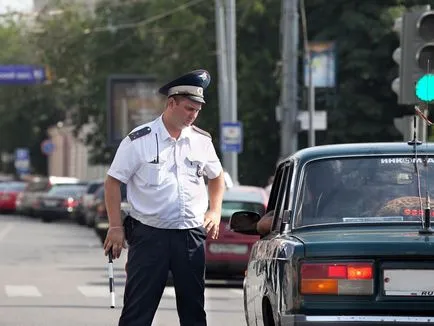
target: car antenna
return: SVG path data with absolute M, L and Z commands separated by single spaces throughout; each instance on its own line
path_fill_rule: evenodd
M 421 230 L 419 230 L 419 234 L 425 234 L 423 235 L 433 234 L 433 231 L 431 227 L 431 223 L 430 219 L 431 215 L 430 200 L 429 192 L 428 171 L 428 157 L 426 152 L 426 155 L 424 159 L 423 158 L 423 163 L 426 170 L 426 205 L 424 211 L 424 216 Z M 420 193 L 420 188 L 419 190 L 419 195 Z M 421 201 L 422 203 L 422 197 L 421 199 L 420 197 Z
M 430 218 L 431 218 L 430 197 L 429 193 L 428 168 L 428 150 L 426 150 L 424 159 L 423 160 L 423 164 L 426 170 L 426 185 L 425 208 L 423 211 L 422 229 L 419 230 L 419 234 L 429 235 L 434 233 L 431 227 L 431 223 Z M 427 126 L 431 126 L 432 122 L 428 118 L 423 112 L 428 112 L 429 106 L 427 102 L 421 102 L 415 105 L 415 120 L 416 118 L 416 114 L 425 122 Z M 415 151 L 415 165 L 418 182 L 418 193 L 420 200 L 421 212 L 422 210 L 422 199 L 420 187 L 420 176 L 418 171 L 417 162 L 417 152 L 416 145 L 414 145 Z M 428 73 L 430 70 L 430 61 L 428 58 L 427 67 Z M 414 128 L 416 128 L 416 124 L 414 121 Z M 427 147 L 427 141 L 426 144 Z
M 433 231 L 431 227 L 431 223 L 430 219 L 431 219 L 430 197 L 429 193 L 428 170 L 429 172 L 428 165 L 428 150 L 426 150 L 425 156 L 423 160 L 423 164 L 426 170 L 426 178 L 425 176 L 426 184 L 425 207 L 423 211 L 423 215 L 422 228 L 419 232 L 419 234 L 423 234 L 427 235 L 429 234 L 433 234 Z M 423 119 L 428 126 L 432 126 L 432 122 L 428 120 L 428 119 L 419 107 L 419 106 L 423 108 L 423 111 L 428 111 L 428 103 L 422 103 L 415 106 L 416 113 Z M 418 193 L 420 198 L 421 204 L 421 212 L 422 210 L 422 198 L 420 188 L 420 176 L 417 170 L 418 186 Z M 417 158 L 416 156 L 415 165 L 417 168 Z M 427 147 L 427 141 L 426 144 Z

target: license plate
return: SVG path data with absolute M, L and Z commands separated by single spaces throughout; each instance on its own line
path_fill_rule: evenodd
M 248 251 L 248 247 L 247 245 L 227 244 L 219 244 L 213 243 L 209 245 L 209 251 L 214 254 L 235 254 L 242 255 L 247 253 Z
M 403 296 L 426 297 L 434 296 L 434 270 L 398 269 L 385 269 L 383 275 L 384 292 L 386 296 Z

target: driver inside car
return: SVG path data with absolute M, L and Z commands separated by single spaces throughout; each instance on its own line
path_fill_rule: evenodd
M 320 201 L 321 197 L 328 188 L 336 182 L 334 180 L 336 172 L 335 162 L 325 161 L 320 161 L 308 165 L 307 170 L 307 174 L 305 179 L 305 183 L 303 201 L 303 215 L 315 215 L 314 212 L 318 210 L 318 205 Z M 274 213 L 274 210 L 270 210 L 257 222 L 256 229 L 261 236 L 265 236 L 271 231 Z
M 262 236 L 264 236 L 268 234 L 271 230 L 274 212 L 274 210 L 271 210 L 268 212 L 263 216 L 261 218 L 257 223 L 256 228 L 257 232 Z

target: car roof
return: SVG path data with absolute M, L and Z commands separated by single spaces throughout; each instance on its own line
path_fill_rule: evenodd
M 337 144 L 316 146 L 302 149 L 282 160 L 280 163 L 286 162 L 294 158 L 301 161 L 309 161 L 315 159 L 338 157 L 377 155 L 414 155 L 414 146 L 410 145 L 406 142 L 373 142 L 369 143 L 359 143 Z M 434 143 L 425 143 L 416 146 L 418 155 L 422 155 L 426 153 L 434 154 Z
M 245 186 L 237 185 L 225 190 L 223 200 L 226 201 L 254 202 L 262 204 L 267 204 L 268 197 L 264 189 L 259 187 L 251 186 Z

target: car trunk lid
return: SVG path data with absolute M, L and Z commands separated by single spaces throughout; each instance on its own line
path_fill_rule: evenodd
M 362 297 L 334 296 L 329 296 L 335 304 L 345 301 L 345 307 L 341 307 L 341 313 L 345 314 L 363 311 L 371 313 L 401 313 L 411 315 L 416 315 L 434 309 L 434 302 L 432 298 L 434 294 L 434 235 L 421 235 L 418 231 L 421 226 L 409 225 L 410 226 L 384 227 L 371 227 L 361 226 L 357 228 L 349 228 L 312 230 L 295 234 L 297 238 L 304 243 L 305 251 L 304 261 L 312 263 L 324 262 L 340 264 L 348 262 L 353 263 L 367 263 L 373 265 L 373 291 L 371 295 Z M 329 304 L 316 296 L 305 297 L 303 308 L 304 312 L 321 311 L 329 311 Z M 409 302 L 418 304 L 409 306 Z
M 411 257 L 415 255 L 422 256 L 433 256 L 434 242 L 434 235 L 422 235 L 417 231 L 421 228 L 413 225 L 405 227 L 368 227 L 327 229 L 321 228 L 316 231 L 298 232 L 293 234 L 305 245 L 305 257 L 355 256 L 360 257 L 374 257 L 397 256 L 398 251 L 400 256 L 406 256 Z

